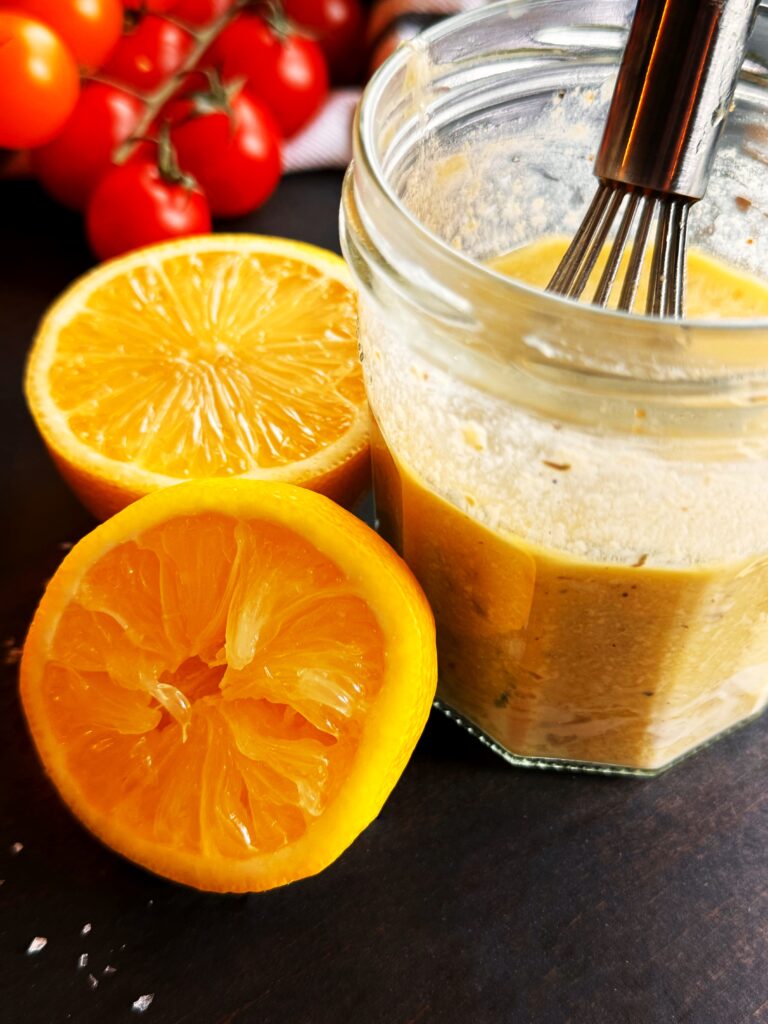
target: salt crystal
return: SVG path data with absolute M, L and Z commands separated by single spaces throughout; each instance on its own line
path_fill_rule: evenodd
M 87 953 L 82 953 L 78 959 L 78 968 L 80 969 L 85 968 L 88 964 L 89 957 Z
M 23 844 L 19 842 L 14 842 L 10 848 L 10 852 L 15 856 L 23 850 Z
M 107 965 L 103 970 L 103 974 L 107 976 L 111 975 L 115 973 L 117 969 L 111 965 Z
M 65 551 L 70 550 L 73 546 L 73 542 L 67 541 L 61 541 L 58 545 L 59 549 Z
M 27 949 L 27 954 L 35 954 L 41 951 L 47 944 L 47 937 L 36 936 L 31 941 Z
M 133 1002 L 132 1007 L 133 1011 L 139 1013 L 145 1012 L 151 1004 L 154 998 L 154 993 L 146 994 L 139 997 Z
M 97 978 L 93 974 L 89 973 L 87 979 L 89 985 L 91 989 L 96 989 L 99 983 Z
M 91 932 L 92 926 L 90 923 L 85 923 L 82 928 L 80 932 L 81 936 L 86 936 Z

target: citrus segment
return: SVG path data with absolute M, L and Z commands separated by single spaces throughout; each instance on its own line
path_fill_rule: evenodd
M 267 888 L 316 872 L 333 860 L 377 814 L 412 750 L 428 714 L 436 682 L 433 624 L 426 600 L 404 564 L 370 529 L 323 497 L 293 486 L 245 481 L 207 481 L 168 488 L 133 504 L 76 545 L 52 580 L 35 617 L 22 658 L 22 698 L 39 753 L 60 792 L 83 822 L 121 853 L 166 876 L 209 889 L 238 891 Z
M 214 235 L 150 247 L 100 267 L 77 282 L 55 304 L 41 326 L 29 359 L 26 388 L 31 410 L 64 475 L 89 507 L 103 516 L 150 490 L 186 479 L 244 476 L 292 481 L 351 501 L 362 486 L 367 460 L 367 420 L 363 382 L 357 355 L 355 302 L 343 260 L 331 253 L 293 241 L 243 235 Z

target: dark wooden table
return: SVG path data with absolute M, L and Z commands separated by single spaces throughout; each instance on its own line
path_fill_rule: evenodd
M 52 206 L 31 183 L 4 183 L 0 189 L 0 333 L 2 416 L 0 459 L 5 484 L 0 512 L 3 576 L 0 598 L 5 662 L 0 691 L 0 1018 L 1 1024 L 109 1024 L 140 1019 L 152 1024 L 610 1024 L 757 1024 L 768 1019 L 768 719 L 744 728 L 654 781 L 633 781 L 512 769 L 435 712 L 410 765 L 378 820 L 337 863 L 320 876 L 262 896 L 224 897 L 197 893 L 147 874 L 99 845 L 63 808 L 36 761 L 17 702 L 14 654 L 45 580 L 62 556 L 62 547 L 93 525 L 57 477 L 25 411 L 19 388 L 24 356 L 37 319 L 56 294 L 90 264 L 77 218 Z M 336 248 L 340 175 L 330 173 L 288 178 L 265 210 L 233 227 L 294 236 Z M 132 1001 L 149 992 L 155 998 L 142 1018 L 131 1012 Z M 37 934 L 49 940 L 38 956 L 25 954 Z M 76 966 L 81 953 L 89 954 L 87 969 Z

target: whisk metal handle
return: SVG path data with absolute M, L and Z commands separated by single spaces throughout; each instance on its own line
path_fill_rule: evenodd
M 704 195 L 716 148 L 733 96 L 746 45 L 759 0 L 638 0 L 595 168 L 596 175 L 601 179 L 698 200 Z

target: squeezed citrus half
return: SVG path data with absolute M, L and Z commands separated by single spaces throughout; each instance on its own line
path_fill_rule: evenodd
M 82 822 L 114 849 L 159 874 L 201 888 L 219 891 L 262 890 L 316 873 L 335 859 L 378 813 L 405 766 L 425 723 L 436 687 L 435 625 L 422 591 L 403 562 L 370 528 L 324 497 L 293 485 L 213 480 L 170 487 L 137 501 L 89 534 L 72 549 L 49 584 L 30 628 L 21 663 L 21 692 L 25 713 L 42 761 L 59 792 Z
M 368 472 L 368 417 L 357 349 L 356 306 L 345 263 L 334 253 L 292 240 L 250 235 L 215 235 L 187 238 L 142 249 L 105 264 L 81 278 L 58 299 L 41 323 L 28 360 L 25 389 L 32 415 L 63 476 L 90 510 L 101 519 L 150 491 L 188 479 L 242 477 L 293 482 L 316 490 L 349 505 L 366 485 Z

